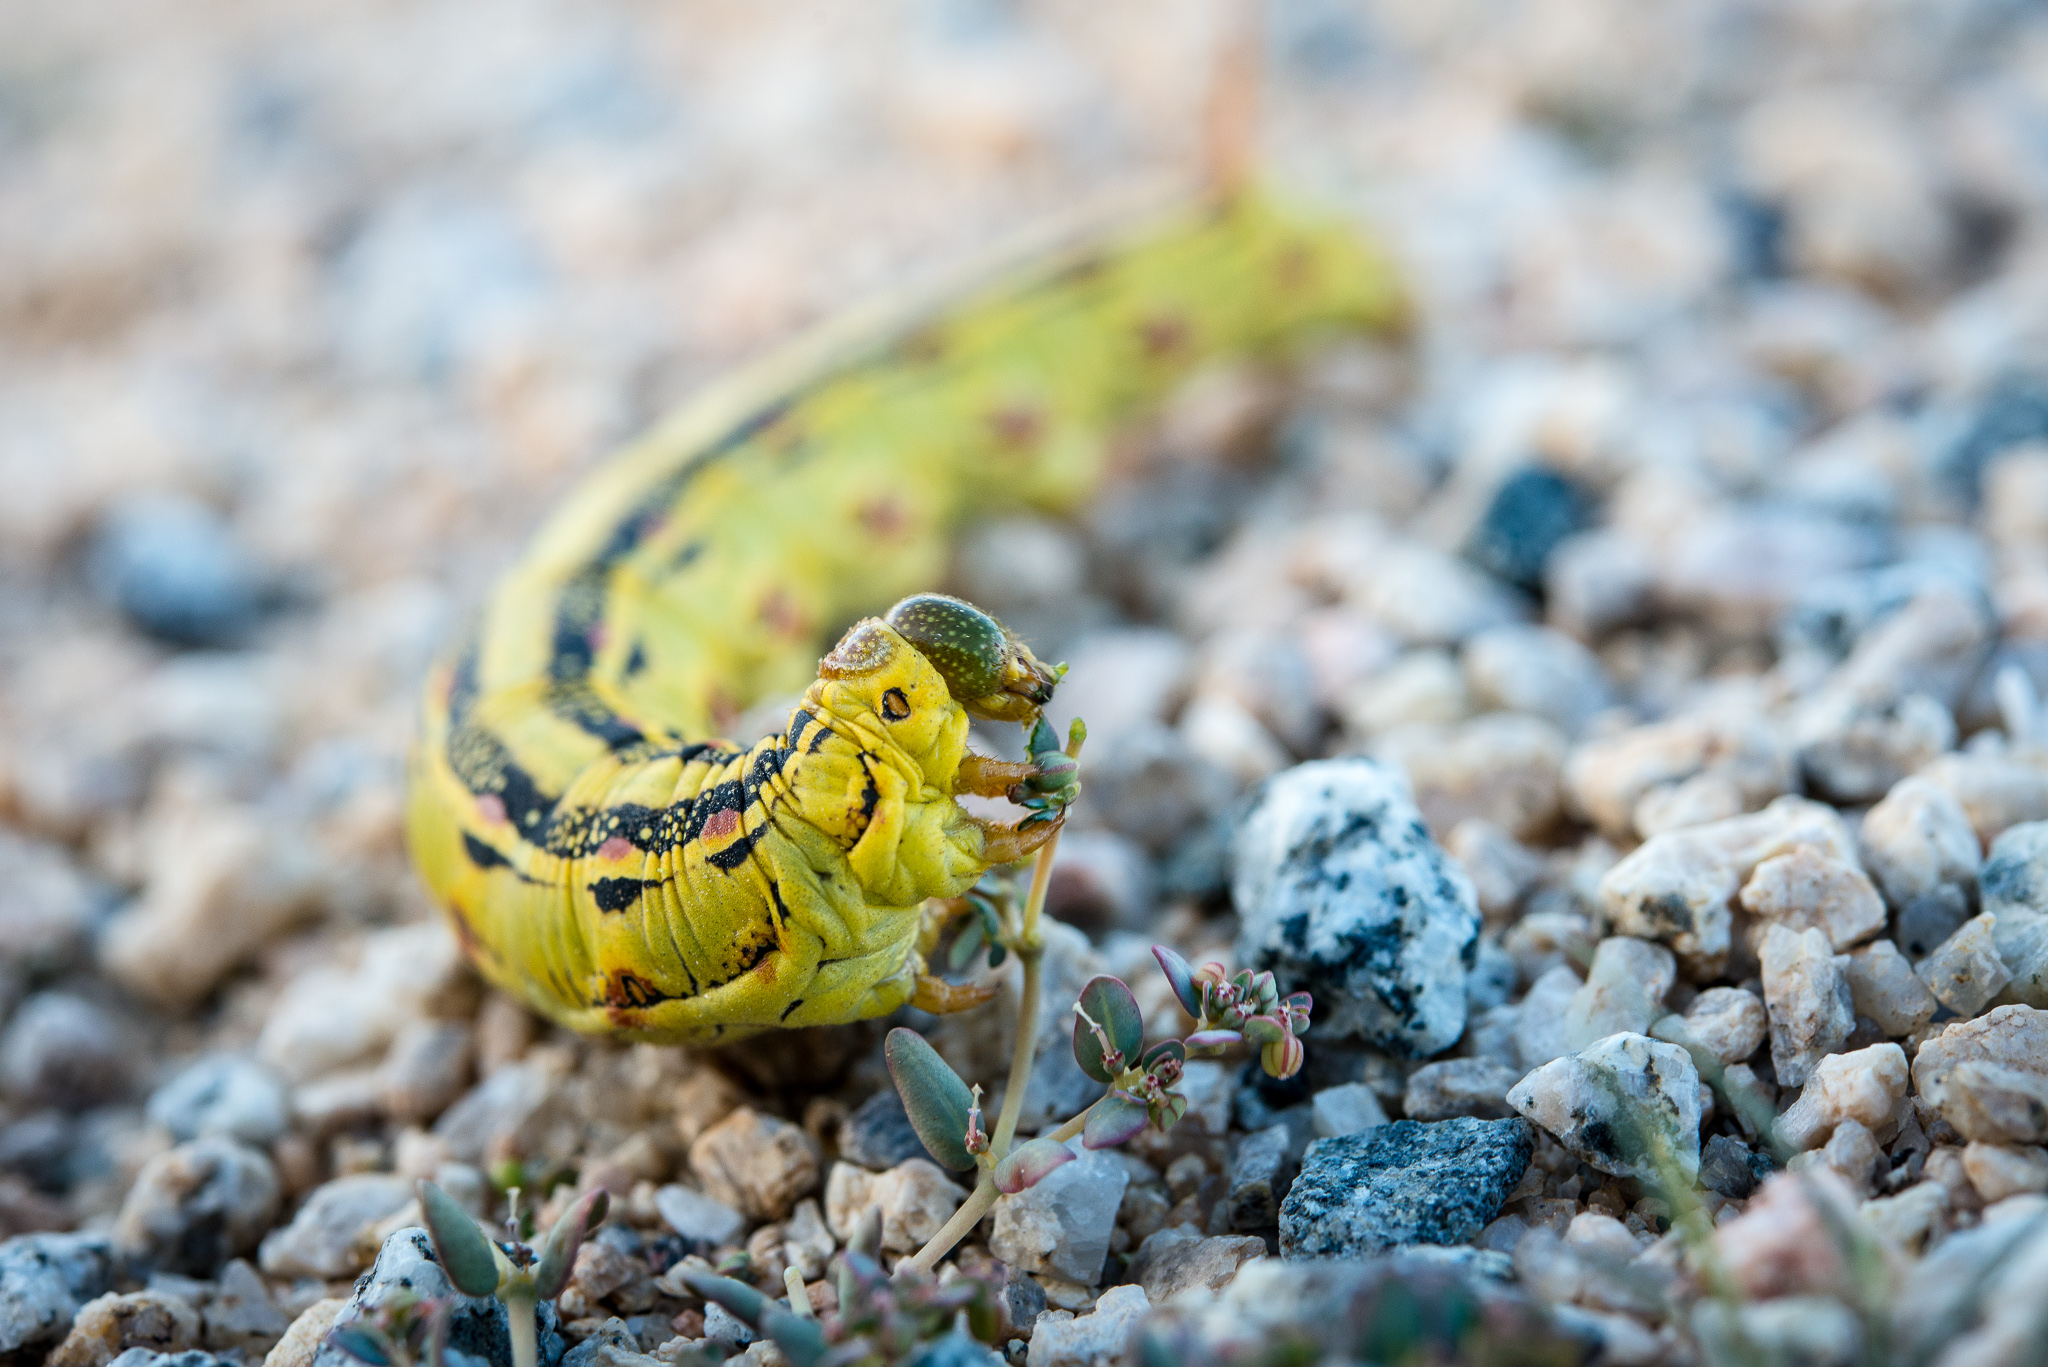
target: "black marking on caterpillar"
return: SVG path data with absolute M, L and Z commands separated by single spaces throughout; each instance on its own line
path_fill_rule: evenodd
M 891 688 L 883 694 L 880 706 L 881 715 L 889 721 L 901 721 L 909 716 L 911 709 L 906 695 L 898 688 Z
M 498 867 L 511 868 L 511 861 L 499 852 L 470 833 L 464 832 L 462 838 L 466 855 L 473 864 L 480 869 L 487 870 Z
M 803 1004 L 804 999 L 800 997 L 791 1001 L 778 1016 L 778 1021 L 787 1021 L 790 1015 Z
M 623 911 L 629 908 L 640 899 L 645 890 L 660 886 L 662 880 L 619 877 L 600 878 L 587 886 L 599 911 L 610 913 Z
M 664 993 L 640 976 L 627 970 L 619 970 L 607 979 L 605 998 L 599 1004 L 614 1010 L 631 1009 L 643 1009 L 661 1002 L 676 999 L 672 994 Z

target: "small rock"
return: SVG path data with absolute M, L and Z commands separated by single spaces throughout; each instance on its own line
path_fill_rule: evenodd
M 270 1071 L 244 1054 L 217 1054 L 193 1062 L 151 1095 L 146 1108 L 149 1119 L 169 1131 L 175 1140 L 184 1141 L 207 1135 L 221 1135 L 260 1147 L 278 1139 L 289 1128 L 286 1089 Z
M 561 1071 L 553 1059 L 533 1057 L 501 1067 L 482 1080 L 438 1118 L 432 1132 L 446 1144 L 451 1159 L 478 1164 L 505 1148 L 517 1152 L 526 1147 L 520 1140 L 564 1108 Z M 370 1079 L 379 1098 L 383 1080 L 373 1074 Z M 301 1088 L 300 1109 L 305 1107 Z
M 1855 1013 L 1877 1025 L 1885 1034 L 1899 1039 L 1913 1034 L 1930 1021 L 1939 1009 L 1938 1001 L 1891 940 L 1879 940 L 1850 952 L 1846 968 Z
M 1834 810 L 1799 797 L 1785 797 L 1754 813 L 1653 836 L 1600 877 L 1598 897 L 1616 932 L 1667 944 L 1698 981 L 1709 981 L 1718 976 L 1731 946 L 1732 918 L 1731 901 L 1759 863 L 1795 847 L 1806 846 L 1842 861 L 1854 860 L 1854 847 L 1846 828 Z
M 1167 853 L 1187 832 L 1224 813 L 1235 797 L 1238 787 L 1228 771 L 1197 754 L 1178 730 L 1149 721 L 1108 739 L 1097 753 L 1092 748 L 1088 782 L 1092 792 L 1082 802 L 1107 825 L 1157 856 Z
M 1385 1110 L 1371 1088 L 1363 1083 L 1350 1083 L 1317 1091 L 1312 1100 L 1312 1126 L 1317 1138 L 1335 1138 L 1359 1133 L 1388 1121 Z
M 1114 929 L 1139 930 L 1153 913 L 1157 880 L 1151 861 L 1135 843 L 1110 831 L 1076 831 L 1062 838 L 1047 889 L 1046 912 L 1097 936 Z
M 79 1110 L 119 1096 L 127 1087 L 133 1051 L 104 1009 L 68 992 L 48 991 L 32 995 L 19 1006 L 0 1037 L 0 1083 L 11 1097 L 27 1103 Z
M 1767 1157 L 1752 1150 L 1740 1140 L 1728 1135 L 1715 1135 L 1703 1145 L 1699 1181 L 1705 1188 L 1734 1199 L 1747 1199 L 1775 1169 Z
M 1127 1343 L 1150 1307 L 1142 1286 L 1121 1285 L 1101 1293 L 1092 1312 L 1078 1318 L 1065 1311 L 1048 1311 L 1039 1317 L 1032 1330 L 1025 1367 L 1116 1367 L 1127 1360 Z
M 1428 835 L 1399 777 L 1369 760 L 1349 759 L 1306 763 L 1274 777 L 1260 792 L 1235 839 L 1233 894 L 1242 922 L 1237 952 L 1242 963 L 1276 972 L 1283 992 L 1307 989 L 1323 1004 L 1317 1025 L 1331 1036 L 1358 1034 L 1375 1047 L 1403 1057 L 1425 1057 L 1454 1043 L 1465 1024 L 1465 979 L 1481 922 L 1470 883 Z
M 1749 715 L 1694 714 L 1639 727 L 1578 745 L 1569 757 L 1564 774 L 1565 788 L 1575 806 L 1612 838 L 1620 840 L 1656 834 L 1638 818 L 1650 806 L 1686 788 L 1713 787 L 1728 816 L 1752 810 L 1791 788 L 1794 777 L 1790 754 L 1763 720 Z
M 642 1352 L 638 1338 L 632 1332 L 624 1319 L 614 1316 L 605 1319 L 595 1332 L 567 1352 L 562 1360 L 562 1367 L 657 1367 L 660 1360 Z
M 1963 1150 L 1964 1170 L 1978 1194 L 1989 1205 L 2018 1194 L 2048 1192 L 2048 1149 L 2038 1145 L 2019 1146 L 1990 1144 L 1972 1141 Z
M 1755 1053 L 1767 1034 L 1768 1024 L 1764 1003 L 1753 993 L 1741 988 L 1716 987 L 1702 992 L 1686 1010 L 1683 1020 L 1687 1038 L 1714 1055 L 1724 1066 L 1745 1061 Z
M 1298 1166 L 1300 1150 L 1290 1126 L 1284 1123 L 1268 1127 L 1246 1137 L 1239 1145 L 1231 1166 L 1226 1197 L 1230 1229 L 1254 1232 L 1276 1226 L 1280 1210 Z
M 1947 792 L 1963 810 L 1978 841 L 1986 847 L 2011 826 L 2048 819 L 2048 770 L 2008 752 L 1983 749 L 1945 755 L 1929 764 L 1916 776 Z
M 1915 968 L 1937 1001 L 1963 1017 L 1974 1016 L 2009 984 L 2012 977 L 1999 953 L 1995 935 L 1996 916 L 1986 912 L 1966 922 Z
M 0 1352 L 12 1353 L 57 1341 L 66 1334 L 80 1305 L 107 1292 L 114 1277 L 114 1255 L 108 1239 L 104 1235 L 39 1233 L 17 1236 L 0 1243 Z
M 1644 1033 L 1663 1012 L 1662 1001 L 1676 981 L 1676 963 L 1670 951 L 1649 941 L 1616 934 L 1600 941 L 1584 984 L 1575 992 L 1565 1011 L 1566 1038 L 1572 1048 L 1582 1048 L 1594 1041 L 1619 1032 Z
M 834 1165 L 825 1191 L 826 1222 L 840 1239 L 849 1238 L 870 1206 L 882 1208 L 882 1247 L 895 1252 L 913 1252 L 931 1239 L 969 1195 L 929 1158 L 911 1158 L 883 1173 L 873 1174 L 851 1164 Z
M 1287 750 L 1263 725 L 1250 709 L 1233 697 L 1199 693 L 1184 708 L 1179 724 L 1180 735 L 1195 756 L 1229 774 L 1237 787 L 1251 786 L 1287 766 L 1292 760 Z
M 1572 536 L 1558 545 L 1547 566 L 1544 585 L 1549 618 L 1563 630 L 1582 640 L 1595 641 L 1616 629 L 1645 619 L 1653 605 L 1655 570 L 1652 558 L 1635 537 L 1610 529 L 1600 529 Z
M 1652 1182 L 1662 1180 L 1659 1164 L 1668 1163 L 1691 1181 L 1699 1168 L 1701 1103 L 1698 1072 L 1689 1054 L 1681 1047 L 1635 1034 L 1619 1034 L 1599 1041 L 1576 1054 L 1550 1062 L 1527 1076 L 1508 1093 L 1508 1101 L 1524 1116 L 1552 1134 L 1570 1152 L 1601 1171 Z
M 380 1073 L 385 1111 L 396 1120 L 422 1122 L 431 1121 L 462 1095 L 469 1084 L 472 1068 L 472 1030 L 468 1024 L 458 1021 L 428 1019 L 410 1022 L 399 1031 L 383 1062 Z
M 1804 1173 L 1779 1173 L 1766 1180 L 1740 1216 L 1717 1227 L 1712 1239 L 1725 1268 L 1747 1295 L 1762 1298 L 1813 1292 L 1842 1295 L 1849 1292 L 1844 1242 L 1835 1231 L 1855 1227 L 1857 1200 L 1838 1176 L 1824 1167 Z
M 1059 689 L 1055 708 L 1060 721 L 1076 715 L 1087 718 L 1091 739 L 1104 746 L 1121 737 L 1164 722 L 1184 698 L 1192 672 L 1192 651 L 1177 633 L 1157 628 L 1130 628 L 1094 632 L 1077 641 L 1066 657 L 1071 666 Z
M 1819 1061 L 1798 1099 L 1779 1116 L 1776 1133 L 1792 1148 L 1803 1150 L 1826 1141 L 1838 1124 L 1852 1120 L 1887 1139 L 1896 1131 L 1909 1077 L 1904 1051 L 1896 1044 L 1885 1042 L 1852 1052 L 1831 1055 Z
M 1858 868 L 1802 846 L 1759 862 L 1739 895 L 1740 904 L 1755 918 L 1799 932 L 1813 927 L 1824 931 L 1835 950 L 1842 951 L 1881 932 L 1886 924 L 1886 908 L 1874 885 Z
M 361 1173 L 335 1178 L 312 1191 L 289 1224 L 263 1238 L 258 1262 L 266 1274 L 275 1277 L 314 1277 L 332 1281 L 359 1271 L 371 1254 L 363 1245 L 367 1228 L 405 1208 L 413 1199 L 412 1185 L 404 1179 L 390 1174 Z
M 1490 924 L 1512 920 L 1526 895 L 1537 884 L 1544 871 L 1543 859 L 1492 823 L 1476 819 L 1459 822 L 1446 838 L 1445 847 L 1472 880 L 1481 913 Z
M 706 1304 L 704 1315 L 704 1335 L 707 1339 L 744 1348 L 755 1343 L 758 1336 L 754 1330 L 726 1307 L 714 1303 Z
M 174 1008 L 194 1009 L 235 967 L 317 909 L 335 879 L 318 846 L 277 815 L 249 805 L 210 804 L 181 806 L 152 819 L 141 835 L 150 876 L 138 900 L 109 921 L 97 948 L 102 968 L 129 989 Z M 335 1005 L 317 996 L 299 1009 L 323 1023 L 339 1023 Z
M 258 1043 L 258 1056 L 292 1081 L 305 1081 L 344 1066 L 369 1061 L 387 1048 L 399 1030 L 412 1020 L 435 1015 L 464 986 L 469 970 L 452 936 L 439 923 L 422 923 L 373 932 L 363 943 L 360 961 L 353 969 L 323 964 L 305 970 L 286 986 L 265 1024 Z
M 778 1220 L 787 1215 L 796 1201 L 818 1189 L 822 1156 L 816 1141 L 800 1127 L 743 1107 L 701 1134 L 690 1149 L 690 1163 L 708 1194 L 756 1220 Z
M 655 1204 L 661 1216 L 675 1232 L 698 1244 L 715 1247 L 730 1243 L 746 1225 L 746 1219 L 741 1213 L 713 1198 L 686 1186 L 670 1184 L 658 1188 L 655 1194 Z
M 1408 724 L 1381 733 L 1372 748 L 1372 756 L 1408 775 L 1417 805 L 1432 830 L 1447 832 L 1466 820 L 1484 820 L 1519 838 L 1538 839 L 1555 824 L 1561 813 L 1560 773 L 1568 744 L 1563 732 L 1548 720 L 1511 713 L 1491 713 L 1448 725 Z
M 1511 625 L 1482 632 L 1467 642 L 1461 657 L 1469 692 L 1482 708 L 1533 715 L 1548 720 L 1569 735 L 1576 735 L 1591 717 L 1613 704 L 1608 682 L 1598 660 L 1583 644 L 1559 632 L 1534 625 Z
M 1349 1137 L 1320 1140 L 1311 1145 L 1280 1214 L 1280 1245 L 1283 1258 L 1372 1256 L 1408 1244 L 1460 1244 L 1470 1242 L 1495 1216 L 1524 1174 L 1535 1146 L 1534 1130 L 1519 1119 L 1485 1121 L 1466 1118 L 1426 1125 L 1404 1119 Z
M 280 1196 L 278 1177 L 267 1155 L 224 1137 L 204 1137 L 181 1145 L 150 1160 L 138 1174 L 123 1203 L 112 1232 L 115 1246 L 126 1255 L 148 1258 L 157 1268 L 199 1276 L 210 1275 L 230 1258 L 251 1251 L 269 1227 Z
M 1184 1066 L 1181 1082 L 1176 1090 L 1188 1100 L 1188 1108 L 1181 1125 L 1192 1123 L 1208 1134 L 1220 1137 L 1228 1132 L 1236 1083 L 1232 1068 L 1218 1061 L 1195 1059 Z
M 29 840 L 8 829 L 0 831 L 0 959 L 40 976 L 72 966 L 84 958 L 94 921 L 101 911 L 105 896 L 82 874 L 61 846 Z
M 470 1298 L 460 1295 L 438 1264 L 426 1229 L 411 1226 L 387 1236 L 369 1272 L 359 1279 L 347 1304 L 335 1317 L 334 1327 L 345 1327 L 397 1298 L 446 1299 L 451 1302 L 448 1343 L 451 1348 L 493 1367 L 513 1367 L 507 1309 L 495 1296 Z M 538 1307 L 538 1367 L 559 1367 L 565 1350 L 554 1303 L 542 1300 Z M 331 1343 L 322 1342 L 313 1359 L 314 1367 L 353 1367 L 355 1360 Z
M 1426 1064 L 1409 1076 L 1403 1106 L 1405 1118 L 1418 1121 L 1436 1121 L 1459 1117 L 1498 1119 L 1515 1115 L 1514 1108 L 1508 1104 L 1507 1094 L 1523 1076 L 1520 1070 L 1482 1059 L 1462 1058 Z
M 89 550 L 89 576 L 97 593 L 143 631 L 176 645 L 220 647 L 241 643 L 255 628 L 261 599 L 261 577 L 226 521 L 214 510 L 188 496 L 147 494 L 131 497 L 107 511 Z
M 199 1347 L 201 1332 L 200 1317 L 186 1300 L 149 1290 L 125 1294 L 108 1294 L 89 1302 L 79 1309 L 69 1334 L 48 1358 L 49 1367 L 102 1367 L 134 1347 L 157 1353 L 179 1353 Z
M 2006 829 L 1993 843 L 1977 879 L 1984 912 L 2002 917 L 2010 911 L 2048 913 L 2048 822 L 2028 822 Z
M 263 1360 L 263 1367 L 310 1367 L 337 1317 L 350 1303 L 344 1298 L 331 1297 L 317 1300 L 300 1313 Z
M 1348 690 L 1338 702 L 1346 729 L 1359 737 L 1377 736 L 1405 725 L 1456 723 L 1473 711 L 1460 667 L 1448 651 L 1418 650 L 1406 653 L 1387 669 Z
M 886 1170 L 910 1159 L 928 1156 L 908 1118 L 897 1092 L 891 1087 L 878 1092 L 854 1110 L 841 1125 L 838 1135 L 838 1150 L 841 1158 L 875 1171 Z
M 1898 917 L 1899 941 L 1910 958 L 1924 957 L 1966 920 L 1977 884 L 1980 858 L 1978 839 L 1963 808 L 1949 792 L 1923 777 L 1902 779 L 1866 815 L 1860 833 L 1864 862 Z
M 267 1350 L 286 1334 L 293 1322 L 276 1306 L 262 1280 L 250 1263 L 236 1258 L 223 1269 L 213 1296 L 203 1310 L 203 1336 L 206 1347 L 218 1351 L 240 1350 L 250 1354 Z
M 1075 1140 L 1080 1157 L 1057 1168 L 1035 1186 L 1023 1192 L 998 1197 L 989 1249 L 1000 1260 L 1026 1272 L 1045 1273 L 1091 1287 L 1099 1283 L 1122 1196 L 1130 1178 L 1127 1169 L 1109 1154 L 1081 1150 Z
M 1572 1052 L 1567 1023 L 1567 1012 L 1581 985 L 1580 977 L 1569 965 L 1560 963 L 1544 972 L 1532 985 L 1517 1009 L 1517 1030 L 1521 1064 L 1525 1069 L 1537 1067 Z
M 1966 1138 L 1992 1143 L 2036 1144 L 2048 1139 L 2048 1012 L 2021 1005 L 1998 1006 L 1977 1019 L 1950 1023 L 1940 1034 L 1922 1044 L 1912 1063 L 1914 1090 Z
M 1157 1305 L 1192 1287 L 1217 1292 L 1230 1282 L 1244 1263 L 1268 1253 L 1263 1239 L 1247 1236 L 1205 1237 L 1188 1225 L 1176 1225 L 1159 1230 L 1145 1239 L 1133 1259 L 1127 1275 L 1144 1290 L 1149 1302 Z
M 1840 1049 L 1854 1029 L 1854 1008 L 1847 975 L 1847 956 L 1835 956 L 1826 934 L 1816 929 L 1798 933 L 1771 924 L 1763 940 L 1761 957 L 1764 997 L 1769 1017 L 1773 1068 L 1781 1085 L 1802 1085 L 1821 1058 Z
M 1551 554 L 1587 520 L 1592 498 L 1570 479 L 1544 466 L 1525 465 L 1510 472 L 1501 481 L 1467 542 L 1467 554 L 1482 568 L 1508 582 L 1531 590 L 1541 587 Z

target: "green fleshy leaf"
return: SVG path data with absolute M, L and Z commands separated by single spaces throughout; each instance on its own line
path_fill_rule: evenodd
M 1249 1042 L 1263 1046 L 1276 1043 L 1292 1034 L 1285 1024 L 1271 1017 L 1262 1015 L 1252 1017 L 1244 1022 L 1243 1035 Z
M 1263 1044 L 1261 1051 L 1261 1066 L 1269 1075 L 1279 1079 L 1289 1078 L 1299 1071 L 1305 1060 L 1305 1049 L 1298 1037 L 1286 1032 L 1279 1041 Z
M 1186 1046 L 1180 1040 L 1167 1040 L 1146 1051 L 1141 1061 L 1141 1066 L 1148 1072 L 1152 1072 L 1162 1060 L 1170 1058 L 1179 1063 L 1184 1063 L 1187 1057 Z
M 556 1223 L 550 1233 L 534 1274 L 537 1294 L 544 1300 L 554 1300 L 567 1285 L 578 1250 L 588 1233 L 603 1221 L 609 1205 L 609 1193 L 600 1187 L 581 1196 Z
M 1055 1169 L 1077 1157 L 1067 1145 L 1047 1137 L 1040 1137 L 1019 1145 L 996 1166 L 993 1176 L 997 1189 L 1005 1194 L 1014 1194 L 1033 1187 Z
M 423 1179 L 415 1184 L 423 1215 L 442 1267 L 456 1287 L 467 1296 L 486 1296 L 495 1292 L 501 1280 L 500 1261 L 489 1238 L 467 1211 L 433 1181 Z
M 772 1304 L 768 1297 L 753 1287 L 732 1279 L 685 1268 L 678 1271 L 679 1277 L 690 1290 L 703 1299 L 723 1306 L 744 1324 L 759 1331 L 765 1314 Z
M 1117 1071 L 1135 1064 L 1143 1047 L 1143 1016 L 1129 988 L 1120 979 L 1100 974 L 1083 987 L 1078 1003 L 1086 1018 L 1076 1014 L 1073 1050 L 1078 1064 L 1091 1079 L 1105 1083 L 1113 1082 Z M 1106 1056 L 1101 1036 L 1089 1024 L 1090 1020 L 1107 1035 L 1109 1044 L 1123 1056 L 1114 1066 Z
M 972 1100 L 970 1090 L 930 1044 L 914 1031 L 900 1026 L 890 1031 L 885 1044 L 885 1060 L 913 1127 L 928 1152 L 941 1166 L 962 1171 L 975 1167 L 974 1157 L 967 1150 L 964 1142 Z
M 1083 1146 L 1091 1150 L 1110 1147 L 1128 1140 L 1143 1130 L 1150 1117 L 1144 1102 L 1118 1090 L 1097 1103 L 1089 1112 L 1083 1131 Z
M 1192 968 L 1182 956 L 1168 946 L 1155 944 L 1152 951 L 1177 1000 L 1189 1016 L 1199 1021 L 1201 1014 L 1201 994 L 1195 982 Z
M 391 1360 L 381 1343 L 368 1331 L 356 1325 L 350 1325 L 331 1330 L 325 1338 L 332 1347 L 373 1367 L 390 1367 Z
M 986 942 L 984 929 L 979 921 L 968 923 L 956 937 L 948 952 L 947 961 L 949 970 L 956 973 L 963 971 L 973 960 Z
M 772 1304 L 763 1314 L 759 1328 L 779 1346 L 795 1367 L 814 1367 L 824 1358 L 829 1347 L 823 1328 L 815 1318 L 799 1315 L 789 1309 Z

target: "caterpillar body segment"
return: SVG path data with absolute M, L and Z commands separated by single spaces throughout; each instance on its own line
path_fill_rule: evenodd
M 955 302 L 768 365 L 712 394 L 602 469 L 566 503 L 492 597 L 475 631 L 431 676 L 410 778 L 408 837 L 428 886 L 486 976 L 579 1031 L 677 1043 L 733 1039 L 764 1028 L 844 1022 L 888 1012 L 920 992 L 920 904 L 964 891 L 989 867 L 1024 857 L 1058 822 L 1004 828 L 970 817 L 954 799 L 963 792 L 1003 795 L 1033 772 L 967 752 L 968 715 L 1028 721 L 1057 678 L 983 614 L 958 615 L 929 594 L 855 626 L 820 664 L 785 732 L 744 749 L 712 738 L 756 698 L 804 688 L 821 635 L 943 577 L 955 525 L 1001 507 L 1069 508 L 1094 487 L 1113 431 L 1210 359 L 1279 352 L 1314 331 L 1394 328 L 1403 312 L 1386 266 L 1345 228 L 1242 195 L 1226 205 L 1190 208 L 1127 238 L 1049 259 Z M 943 984 L 926 978 L 921 1004 L 944 1004 Z

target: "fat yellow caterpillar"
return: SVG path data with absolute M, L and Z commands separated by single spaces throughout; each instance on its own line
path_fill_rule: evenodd
M 1111 434 L 1209 360 L 1282 353 L 1313 332 L 1392 328 L 1402 313 L 1389 268 L 1346 227 L 1241 191 L 1007 273 L 937 308 L 836 330 L 717 389 L 599 470 L 543 528 L 526 559 L 500 583 L 476 627 L 431 674 L 409 782 L 408 832 L 416 864 L 467 950 L 489 979 L 575 1030 L 662 1042 L 721 1042 L 767 1028 L 840 1023 L 884 1014 L 911 1000 L 941 1008 L 958 1003 L 925 968 L 918 941 L 923 902 L 962 893 L 989 867 L 1021 858 L 1058 824 L 1005 827 L 970 817 L 955 796 L 1003 793 L 1036 771 L 967 752 L 968 714 L 1026 720 L 1049 698 L 1055 675 L 983 613 L 929 596 L 857 624 L 817 663 L 821 635 L 940 580 L 958 524 L 1004 507 L 1067 511 L 1094 488 Z M 745 749 L 712 736 L 755 698 L 796 691 L 816 672 L 784 732 Z

